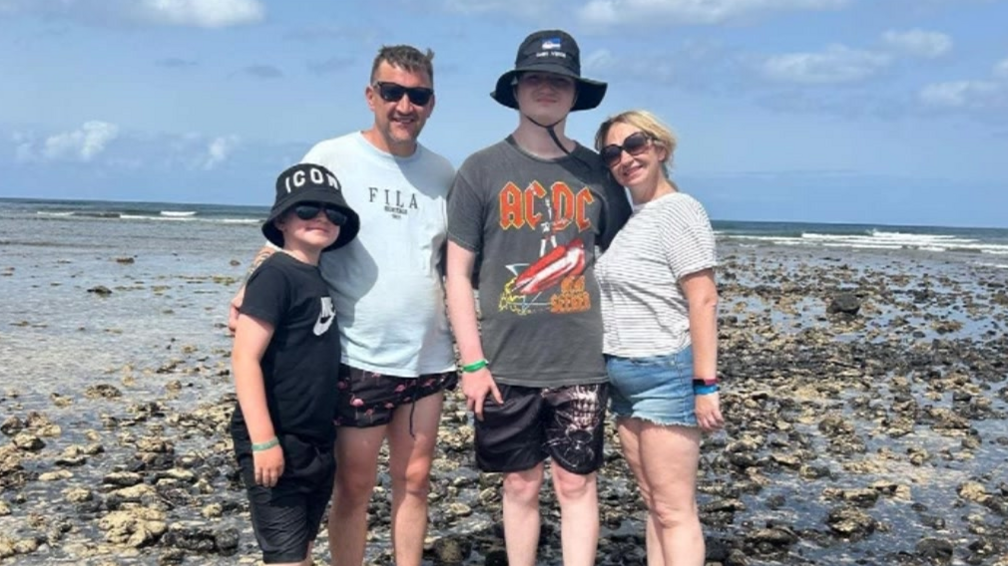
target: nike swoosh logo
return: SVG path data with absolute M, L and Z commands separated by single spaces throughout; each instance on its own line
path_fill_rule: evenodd
M 332 315 L 326 317 L 320 316 L 314 326 L 313 331 L 316 336 L 320 336 L 326 332 L 329 328 L 334 318 Z

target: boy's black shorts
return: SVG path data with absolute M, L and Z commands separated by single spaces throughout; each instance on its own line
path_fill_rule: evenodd
M 484 420 L 475 420 L 476 463 L 480 469 L 487 472 L 515 472 L 531 469 L 550 456 L 557 465 L 572 473 L 586 475 L 598 470 L 603 462 L 604 425 L 609 396 L 608 383 L 599 383 L 548 388 L 533 388 L 501 384 L 497 385 L 505 402 L 499 406 L 490 395 L 485 399 L 483 407 Z
M 236 456 L 249 499 L 254 532 L 266 564 L 302 561 L 306 558 L 308 543 L 315 540 L 332 491 L 336 467 L 332 445 L 317 446 L 291 435 L 279 435 L 284 454 L 284 471 L 276 486 L 269 488 L 256 485 L 254 475 L 254 461 L 249 441 L 238 437 L 234 438 Z

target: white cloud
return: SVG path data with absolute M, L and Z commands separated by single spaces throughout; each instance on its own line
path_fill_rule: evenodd
M 927 31 L 919 29 L 914 29 L 902 32 L 894 30 L 890 30 L 883 33 L 882 38 L 886 44 L 900 51 L 911 55 L 928 58 L 937 58 L 951 51 L 953 44 L 952 39 L 947 35 L 939 32 Z
M 263 20 L 265 9 L 260 0 L 142 0 L 138 8 L 143 17 L 154 23 L 173 25 L 216 28 L 253 23 Z
M 885 54 L 852 49 L 842 45 L 831 45 L 822 53 L 796 53 L 780 55 L 767 58 L 760 65 L 760 72 L 772 80 L 805 84 L 837 84 L 858 82 L 870 78 L 891 64 L 891 57 Z
M 90 24 L 106 24 L 110 22 L 128 22 L 158 25 L 169 25 L 217 28 L 261 22 L 265 15 L 265 7 L 261 0 L 0 0 L 0 13 L 36 15 L 53 18 L 62 18 Z
M 840 9 L 850 4 L 850 0 L 590 0 L 579 12 L 579 17 L 586 23 L 601 26 L 636 23 L 673 24 L 716 24 L 738 19 L 763 15 L 773 12 L 786 11 Z
M 935 108 L 956 109 L 977 109 L 991 107 L 1005 102 L 1008 97 L 1008 90 L 1002 85 L 988 81 L 964 80 L 930 84 L 924 87 L 919 94 L 919 99 L 927 106 Z
M 1002 79 L 1008 79 L 1008 57 L 995 65 L 992 72 L 993 76 Z
M 42 156 L 49 160 L 74 159 L 85 162 L 90 162 L 98 155 L 105 151 L 107 145 L 118 137 L 119 130 L 118 125 L 96 120 L 84 123 L 79 129 L 54 135 L 47 138 L 43 144 L 42 151 Z M 26 156 L 30 155 L 30 148 L 26 148 L 24 152 Z
M 226 160 L 235 148 L 240 143 L 240 138 L 235 135 L 219 136 L 212 140 L 207 147 L 207 154 L 202 164 L 202 168 L 207 170 L 212 169 Z

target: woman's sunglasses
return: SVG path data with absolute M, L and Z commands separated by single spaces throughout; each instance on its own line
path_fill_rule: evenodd
M 333 224 L 337 226 L 341 226 L 345 224 L 348 219 L 346 215 L 340 211 L 334 208 L 317 203 L 308 203 L 295 206 L 293 210 L 296 216 L 303 220 L 310 220 L 315 218 L 323 210 L 327 219 Z
M 651 141 L 651 137 L 643 132 L 635 132 L 624 139 L 622 145 L 616 144 L 611 144 L 601 148 L 600 155 L 603 161 L 607 166 L 612 167 L 616 165 L 621 159 L 621 153 L 624 151 L 630 155 L 635 156 L 639 155 L 645 151 Z
M 415 105 L 420 106 L 424 106 L 429 103 L 434 93 L 433 89 L 422 87 L 407 87 L 391 82 L 376 82 L 374 85 L 380 97 L 387 102 L 399 102 L 404 95 L 408 96 L 410 102 Z

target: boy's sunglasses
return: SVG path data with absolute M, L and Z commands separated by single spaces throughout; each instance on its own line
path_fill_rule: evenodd
M 424 106 L 429 103 L 434 93 L 433 89 L 422 87 L 406 87 L 393 82 L 375 82 L 374 86 L 382 99 L 387 102 L 399 102 L 404 95 L 408 96 L 410 102 L 415 105 L 420 106 Z
M 345 224 L 348 219 L 346 215 L 340 211 L 334 208 L 317 203 L 308 203 L 295 206 L 293 210 L 296 216 L 303 220 L 310 220 L 315 218 L 323 210 L 327 219 L 333 224 L 337 226 L 341 226 Z
M 624 139 L 622 145 L 616 144 L 611 144 L 601 148 L 600 155 L 603 161 L 607 166 L 612 167 L 616 165 L 621 159 L 621 153 L 624 151 L 630 155 L 635 156 L 639 155 L 645 151 L 652 139 L 643 132 L 635 132 Z

